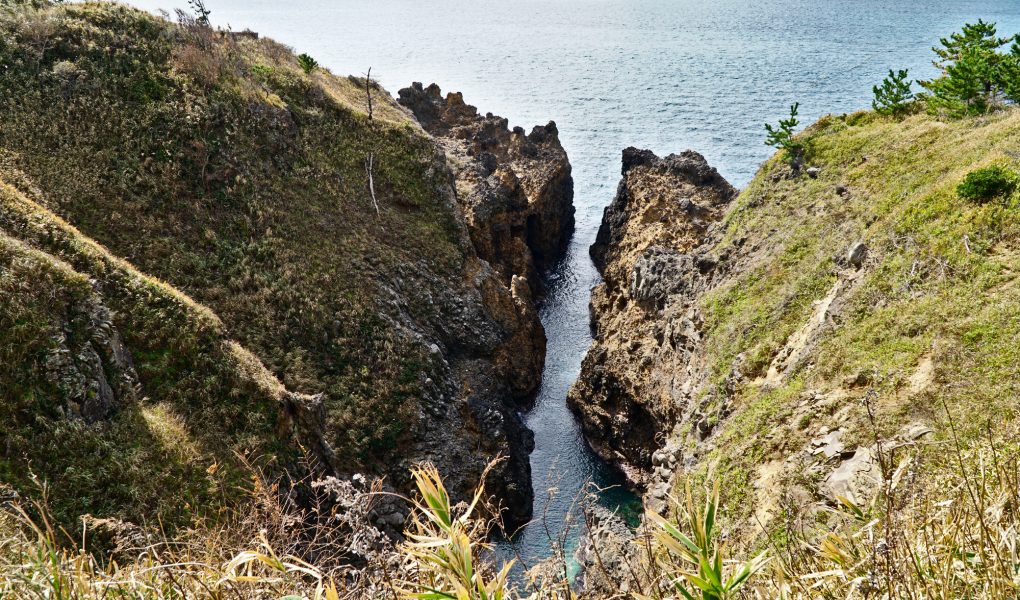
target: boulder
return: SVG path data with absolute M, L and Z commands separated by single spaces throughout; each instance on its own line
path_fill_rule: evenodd
M 858 241 L 851 246 L 847 253 L 847 262 L 852 266 L 859 269 L 863 264 L 867 257 L 868 251 L 867 245 L 863 241 Z

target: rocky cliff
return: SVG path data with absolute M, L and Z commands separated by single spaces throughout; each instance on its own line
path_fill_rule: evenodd
M 526 407 L 541 382 L 546 346 L 545 334 L 534 303 L 542 294 L 541 271 L 564 253 L 574 226 L 573 187 L 570 163 L 559 141 L 555 123 L 535 127 L 527 136 L 521 128 L 508 129 L 508 120 L 488 113 L 483 117 L 457 93 L 442 94 L 439 86 L 416 83 L 399 91 L 399 103 L 410 110 L 421 125 L 441 146 L 454 176 L 457 202 L 465 220 L 473 247 L 479 257 L 493 268 L 501 285 L 491 281 L 483 286 L 483 303 L 508 334 L 505 342 L 494 350 L 492 361 L 517 406 Z M 508 457 L 507 466 L 513 480 L 500 495 L 507 503 L 511 519 L 518 524 L 530 516 L 533 497 L 530 482 L 530 463 L 527 456 L 534 443 L 514 411 L 477 419 L 488 426 L 482 440 L 499 439 L 499 427 L 508 428 L 510 444 L 500 450 Z M 483 377 L 477 383 L 483 394 L 492 394 L 491 377 Z M 449 468 L 456 474 L 457 465 L 450 463 Z
M 465 104 L 461 93 L 449 93 L 444 97 L 436 84 L 426 87 L 416 83 L 399 91 L 399 102 L 411 110 L 425 129 L 439 140 L 447 154 L 457 178 L 459 198 L 465 212 L 472 239 L 481 257 L 496 267 L 507 282 L 515 275 L 525 277 L 538 292 L 537 270 L 549 265 L 564 253 L 574 225 L 573 186 L 570 164 L 559 140 L 555 123 L 534 127 L 529 135 L 520 126 L 509 130 L 507 119 L 490 114 L 480 115 L 475 107 Z
M 101 245 L 115 264 L 156 281 L 189 310 L 137 314 L 136 303 L 111 300 L 107 270 L 81 267 L 74 281 L 95 281 L 67 310 L 56 307 L 53 328 L 3 329 L 0 347 L 35 340 L 42 354 L 3 354 L 4 398 L 18 390 L 2 432 L 10 442 L 0 460 L 0 476 L 30 494 L 29 480 L 16 476 L 35 464 L 51 485 L 51 498 L 72 522 L 82 512 L 138 518 L 163 505 L 159 492 L 230 484 L 241 470 L 233 450 L 290 457 L 303 447 L 325 473 L 383 475 L 398 490 L 406 489 L 408 467 L 418 459 L 437 462 L 454 493 L 466 498 L 491 458 L 509 457 L 492 472 L 488 487 L 509 507 L 508 520 L 518 523 L 530 515 L 529 435 L 517 409 L 539 383 L 545 341 L 535 311 L 536 265 L 556 255 L 570 231 L 570 167 L 550 125 L 526 136 L 505 131 L 505 121 L 487 117 L 470 143 L 487 151 L 473 166 L 460 164 L 446 137 L 430 135 L 371 81 L 372 114 L 364 80 L 334 76 L 319 67 L 305 73 L 290 50 L 258 36 L 229 36 L 186 18 L 179 25 L 118 4 L 28 4 L 0 12 L 0 64 L 9 66 L 0 83 L 0 177 L 11 186 L 0 207 L 0 232 L 30 255 L 37 250 L 69 262 L 44 234 L 28 236 L 19 202 L 26 201 L 44 223 L 71 223 L 66 245 Z M 205 361 L 220 355 L 189 346 L 164 330 L 175 327 L 184 335 L 192 312 L 217 324 L 211 344 L 231 344 L 272 383 L 272 393 L 250 395 Z M 146 492 L 99 493 L 116 485 L 141 486 L 144 471 L 163 469 L 154 455 L 135 452 L 135 430 L 147 423 L 155 432 L 173 432 L 172 446 L 195 454 Z M 4 283 L 15 282 L 13 306 L 42 311 L 28 271 L 15 260 L 0 267 Z M 479 166 L 508 184 L 487 195 L 464 183 Z M 89 440 L 88 451 L 64 452 L 60 433 L 71 427 Z M 171 516 L 180 524 L 205 497 L 200 494 Z M 131 465 L 131 476 L 101 464 Z M 66 457 L 67 464 L 42 460 L 54 452 Z M 394 509 L 387 522 L 398 526 L 403 515 Z
M 694 152 L 659 159 L 647 152 L 626 150 L 620 192 L 607 210 L 592 255 L 606 281 L 594 290 L 591 306 L 595 340 L 569 398 L 595 450 L 627 471 L 654 508 L 688 476 L 719 479 L 736 539 L 824 522 L 837 495 L 869 502 L 894 461 L 910 455 L 920 466 L 909 483 L 917 494 L 945 478 L 944 444 L 970 445 L 1015 436 L 1015 363 L 1018 322 L 1005 311 L 1017 303 L 1017 200 L 1009 193 L 978 201 L 961 197 L 956 187 L 966 174 L 989 164 L 1015 170 L 1020 137 L 1020 112 L 1008 110 L 973 121 L 943 122 L 922 114 L 895 121 L 867 113 L 826 117 L 800 135 L 809 148 L 806 169 L 795 174 L 778 156 L 765 163 L 753 181 L 739 195 Z
M 604 280 L 592 292 L 591 311 L 595 342 L 585 358 L 579 380 L 571 390 L 567 400 L 579 418 L 587 438 L 600 457 L 622 467 L 636 483 L 643 483 L 663 438 L 679 423 L 689 421 L 694 407 L 691 382 L 699 366 L 699 329 L 702 319 L 695 300 L 725 268 L 726 256 L 713 255 L 707 248 L 719 229 L 719 221 L 737 192 L 699 154 L 691 152 L 660 158 L 649 151 L 629 148 L 623 152 L 622 178 L 613 202 L 607 207 L 591 255 Z

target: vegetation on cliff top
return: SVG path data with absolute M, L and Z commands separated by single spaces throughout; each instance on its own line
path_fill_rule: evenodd
M 180 361 L 217 361 L 215 352 L 188 354 L 213 325 L 254 353 L 292 391 L 325 394 L 328 440 L 350 469 L 373 467 L 414 432 L 426 370 L 435 369 L 426 346 L 398 324 L 410 322 L 441 340 L 460 316 L 449 291 L 462 288 L 465 254 L 445 171 L 436 167 L 436 147 L 386 94 L 378 94 L 371 121 L 366 114 L 364 81 L 334 76 L 320 68 L 305 74 L 293 52 L 270 40 L 230 35 L 187 19 L 179 25 L 128 7 L 107 3 L 4 3 L 0 11 L 0 178 L 7 181 L 0 206 L 6 219 L 27 193 L 37 206 L 75 224 L 85 245 L 94 239 L 140 271 L 168 283 L 208 308 L 196 308 L 206 325 L 188 325 L 189 316 L 176 313 L 132 313 L 136 305 L 112 306 L 112 320 L 130 342 L 145 343 L 131 349 L 150 414 L 172 411 L 183 444 L 197 444 L 202 432 L 262 420 L 256 427 L 272 428 L 263 410 L 244 410 L 249 395 L 223 388 L 224 377 Z M 39 451 L 49 436 L 29 435 L 25 419 L 38 419 L 57 391 L 42 389 L 36 364 L 56 334 L 43 314 L 9 314 L 18 327 L 0 330 L 4 353 L 4 377 L 18 377 L 18 385 L 4 386 L 7 440 L 29 440 Z M 104 465 L 84 464 L 105 453 L 83 443 L 77 451 L 50 450 L 39 455 L 62 457 L 31 465 L 57 478 L 79 476 L 58 493 L 77 496 L 74 510 L 102 510 L 119 504 L 118 494 L 93 493 L 109 484 L 112 491 L 132 485 L 115 459 Z M 11 241 L 5 279 L 18 303 L 5 303 L 4 309 L 35 311 L 44 292 L 30 278 L 47 261 Z M 106 273 L 72 275 L 58 268 L 51 279 L 54 291 L 77 303 L 88 294 L 82 276 L 105 282 Z M 0 459 L 3 473 L 28 476 L 17 442 Z M 365 159 L 374 155 L 373 175 L 380 208 L 378 215 L 369 195 Z M 157 446 L 136 435 L 135 469 Z M 125 436 L 96 436 L 96 443 L 114 444 Z M 152 480 L 151 494 L 177 486 Z M 187 381 L 188 389 L 175 388 L 177 378 Z
M 1017 267 L 1020 256 L 1020 202 L 1015 183 L 1020 147 L 1020 110 L 1010 107 L 985 115 L 947 121 L 920 113 L 897 120 L 870 113 L 825 117 L 802 133 L 812 175 L 792 178 L 778 157 L 770 160 L 736 201 L 726 220 L 722 249 L 739 241 L 749 255 L 745 268 L 705 297 L 706 358 L 719 387 L 736 375 L 739 381 L 702 465 L 715 464 L 734 523 L 746 523 L 742 536 L 777 548 L 796 573 L 835 569 L 816 581 L 818 593 L 919 597 L 947 588 L 955 596 L 996 597 L 1016 592 L 1008 576 L 1017 566 L 1004 549 L 1011 545 L 1012 513 L 1006 508 L 1016 483 L 995 465 L 1016 465 L 1016 400 L 1020 375 Z M 809 455 L 837 431 L 842 459 L 869 474 L 851 481 L 845 492 L 866 507 L 861 513 L 808 510 L 811 498 L 833 498 L 834 478 Z M 802 541 L 831 532 L 828 549 L 813 556 L 802 551 Z M 966 568 L 951 568 L 953 555 L 974 557 Z M 888 453 L 883 464 L 873 456 L 884 443 Z

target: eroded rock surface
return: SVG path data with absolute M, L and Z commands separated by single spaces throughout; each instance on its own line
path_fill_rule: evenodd
M 463 216 L 474 252 L 480 260 L 469 275 L 480 296 L 478 304 L 496 326 L 496 332 L 479 330 L 475 340 L 459 335 L 434 356 L 449 373 L 436 381 L 459 382 L 459 389 L 436 390 L 439 398 L 460 397 L 467 399 L 461 407 L 441 401 L 428 403 L 440 426 L 431 428 L 419 445 L 422 456 L 438 464 L 453 489 L 465 489 L 476 483 L 477 468 L 464 468 L 465 457 L 504 455 L 506 461 L 493 471 L 488 487 L 506 506 L 505 520 L 512 526 L 530 519 L 533 496 L 528 455 L 534 446 L 533 437 L 517 413 L 530 402 L 541 381 L 546 347 L 545 335 L 535 305 L 542 292 L 540 271 L 563 254 L 573 229 L 573 186 L 570 163 L 559 141 L 555 124 L 535 127 L 529 135 L 520 128 L 509 129 L 507 119 L 488 114 L 483 117 L 456 92 L 443 96 L 439 86 L 415 84 L 399 91 L 399 103 L 408 108 L 441 148 L 453 177 L 456 204 Z M 457 422 L 456 429 L 467 433 L 449 441 L 450 422 Z
M 635 483 L 648 484 L 656 471 L 671 472 L 655 455 L 666 435 L 682 422 L 699 422 L 692 396 L 694 375 L 697 368 L 701 321 L 696 300 L 726 268 L 728 257 L 709 254 L 720 217 L 737 192 L 702 156 L 692 151 L 660 158 L 649 151 L 629 148 L 623 152 L 623 177 L 613 202 L 607 207 L 591 255 L 605 281 L 593 290 L 591 312 L 595 340 L 582 365 L 580 378 L 570 391 L 568 402 L 578 416 L 589 441 L 599 455 L 623 469 Z
M 415 84 L 399 91 L 399 102 L 412 111 L 424 129 L 435 137 L 446 151 L 457 179 L 458 199 L 464 209 L 473 242 L 480 256 L 498 270 L 507 283 L 514 274 L 525 276 L 534 287 L 537 283 L 536 270 L 548 265 L 564 253 L 574 226 L 573 187 L 570 162 L 559 140 L 555 123 L 534 127 L 529 135 L 520 127 L 508 128 L 508 119 L 490 114 L 480 115 L 475 107 L 464 103 L 461 93 L 449 93 L 444 98 L 438 85 Z

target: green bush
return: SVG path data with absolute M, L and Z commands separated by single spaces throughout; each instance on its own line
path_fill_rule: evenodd
M 796 170 L 800 167 L 805 149 L 803 144 L 795 139 L 794 132 L 799 123 L 798 117 L 799 103 L 794 103 L 790 108 L 790 117 L 779 121 L 779 125 L 764 124 L 767 133 L 766 144 L 780 149 L 784 151 L 784 160 L 792 165 Z
M 302 53 L 297 57 L 299 65 L 304 72 L 304 73 L 309 74 L 313 72 L 318 66 L 317 61 L 312 57 L 306 53 Z
M 979 202 L 1007 196 L 1015 190 L 1017 185 L 1017 175 L 1009 170 L 999 166 L 992 166 L 971 171 L 957 188 L 958 195 L 965 199 Z

